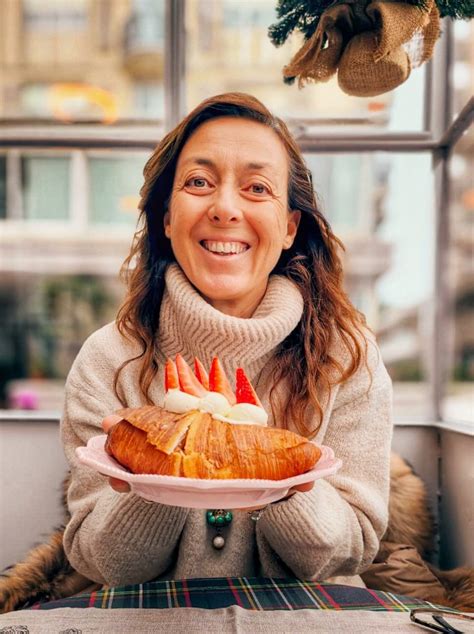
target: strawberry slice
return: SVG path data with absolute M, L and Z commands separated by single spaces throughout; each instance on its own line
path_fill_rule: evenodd
M 200 397 L 205 396 L 207 392 L 206 390 L 197 379 L 189 366 L 181 355 L 177 353 L 176 358 L 176 365 L 179 378 L 179 384 L 182 391 L 195 396 Z
M 172 359 L 168 358 L 165 365 L 165 390 L 166 392 L 172 389 L 179 389 L 179 379 L 177 369 L 175 364 Z
M 262 405 L 250 381 L 242 368 L 237 368 L 236 373 L 236 397 L 237 403 L 247 403 L 262 407 Z
M 211 369 L 209 375 L 209 390 L 221 393 L 226 397 L 230 404 L 235 404 L 236 400 L 230 384 L 226 376 L 222 366 L 218 358 L 216 356 L 212 362 Z
M 209 390 L 209 378 L 207 373 L 203 365 L 199 359 L 195 356 L 194 363 L 194 372 L 198 380 L 203 385 L 206 390 Z

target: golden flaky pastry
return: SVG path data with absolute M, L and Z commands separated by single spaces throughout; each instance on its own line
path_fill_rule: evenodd
M 280 480 L 306 472 L 313 467 L 320 458 L 321 452 L 317 446 L 298 434 L 285 430 L 256 425 L 234 424 L 216 420 L 210 414 L 195 410 L 182 414 L 171 413 L 158 406 L 146 406 L 136 409 L 124 409 L 118 413 L 124 418 L 109 431 L 106 446 L 107 452 L 133 473 L 168 475 L 205 479 L 235 479 L 242 478 Z

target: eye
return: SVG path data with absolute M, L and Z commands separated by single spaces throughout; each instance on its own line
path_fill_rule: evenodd
M 200 177 L 193 177 L 186 181 L 186 186 L 189 186 L 201 189 L 204 188 L 209 185 L 209 183 L 206 178 Z
M 250 192 L 254 194 L 260 195 L 269 193 L 269 188 L 261 183 L 253 183 L 249 188 Z

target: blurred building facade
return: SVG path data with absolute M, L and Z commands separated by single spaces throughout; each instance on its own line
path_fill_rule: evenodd
M 14 379 L 47 377 L 61 381 L 86 335 L 113 317 L 122 292 L 116 276 L 130 244 L 137 217 L 138 193 L 148 152 L 127 150 L 61 149 L 32 149 L 25 145 L 0 151 L 0 309 L 6 317 L 0 328 L 0 367 L 3 388 Z M 4 0 L 0 9 L 0 132 L 9 134 L 13 128 L 33 138 L 38 134 L 91 139 L 100 137 L 105 126 L 157 142 L 165 130 L 165 0 Z M 209 95 L 234 90 L 248 91 L 263 100 L 297 132 L 301 126 L 351 127 L 363 125 L 370 129 L 396 130 L 395 103 L 404 99 L 412 114 L 404 129 L 419 130 L 422 124 L 423 99 L 416 93 L 385 94 L 375 99 L 357 99 L 342 94 L 334 81 L 302 90 L 282 85 L 281 69 L 299 45 L 297 38 L 278 50 L 268 41 L 267 28 L 275 20 L 275 1 L 187 0 L 185 17 L 186 45 L 185 94 L 188 109 Z M 369 324 L 380 333 L 389 364 L 399 367 L 399 379 L 423 379 L 412 372 L 412 360 L 422 366 L 421 324 L 413 314 L 423 313 L 424 300 L 403 309 L 389 307 L 379 293 L 379 283 L 394 265 L 397 246 L 384 226 L 397 209 L 389 204 L 394 163 L 382 154 L 307 154 L 306 159 L 312 171 L 323 210 L 346 245 L 345 264 L 347 289 L 357 306 L 367 314 Z M 462 230 L 452 254 L 455 260 L 466 250 L 466 232 Z M 472 142 L 467 154 L 472 165 Z M 464 287 L 473 289 L 469 279 Z

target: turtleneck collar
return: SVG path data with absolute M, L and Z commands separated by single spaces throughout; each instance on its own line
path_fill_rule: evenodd
M 219 357 L 229 378 L 233 376 L 237 367 L 243 367 L 252 380 L 259 374 L 278 346 L 292 331 L 301 319 L 303 308 L 303 299 L 297 286 L 287 278 L 279 275 L 270 276 L 266 292 L 259 306 L 250 318 L 242 318 L 227 315 L 217 310 L 207 303 L 191 284 L 177 264 L 173 264 L 168 267 L 165 276 L 166 286 L 161 308 L 159 326 L 160 349 L 164 357 L 173 357 L 180 352 L 190 364 L 196 355 L 208 369 L 214 356 Z

